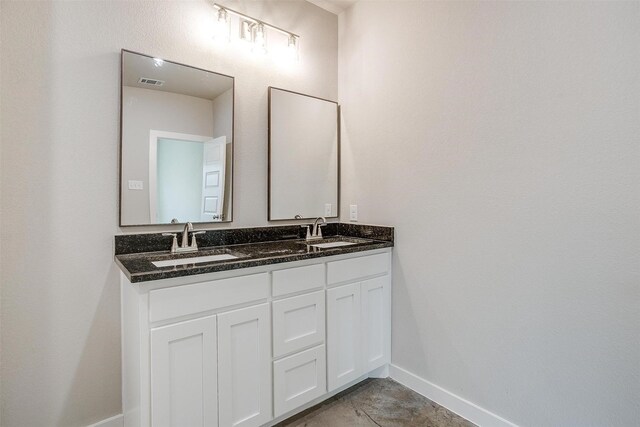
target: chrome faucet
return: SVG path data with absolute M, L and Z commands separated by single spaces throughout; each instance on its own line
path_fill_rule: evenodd
M 198 249 L 196 238 L 196 235 L 205 233 L 205 231 L 193 231 L 193 226 L 191 222 L 186 222 L 181 238 L 181 244 L 182 245 L 178 246 L 177 237 L 177 233 L 163 233 L 163 236 L 171 236 L 173 237 L 171 249 L 171 254 L 177 253 L 181 253 L 196 252 Z M 191 244 L 189 244 L 189 234 L 191 234 Z
M 322 234 L 321 227 L 326 225 L 326 221 L 325 217 L 319 217 L 313 222 L 312 230 L 310 225 L 302 226 L 307 228 L 306 240 L 309 241 L 315 240 L 319 240 L 323 238 Z M 319 222 L 322 221 L 322 223 Z
M 183 249 L 188 247 L 189 245 L 188 236 L 189 238 L 189 233 L 193 231 L 193 226 L 191 222 L 187 222 L 184 227 L 181 240 L 181 245 L 179 249 Z

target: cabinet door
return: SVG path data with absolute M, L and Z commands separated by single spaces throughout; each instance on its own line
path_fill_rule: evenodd
M 325 346 L 321 345 L 274 362 L 274 410 L 276 418 L 326 393 L 326 379 Z
M 391 331 L 390 304 L 390 278 L 388 275 L 361 282 L 363 356 L 364 371 L 368 372 L 390 362 L 390 347 L 391 343 L 390 338 Z
M 259 305 L 219 314 L 218 320 L 219 417 L 221 426 L 228 427 L 234 426 L 248 427 L 261 425 L 271 420 L 271 360 L 269 311 L 268 304 Z
M 194 426 L 213 427 L 218 425 L 217 402 L 217 385 L 216 316 L 211 316 L 162 327 L 151 329 L 151 411 L 153 427 L 175 427 Z
M 327 320 L 328 378 L 328 387 L 330 392 L 362 375 L 361 319 L 360 283 L 356 283 L 327 290 Z

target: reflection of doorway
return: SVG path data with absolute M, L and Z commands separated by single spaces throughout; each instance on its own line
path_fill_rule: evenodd
M 202 167 L 202 195 L 201 214 L 200 221 L 207 222 L 224 220 L 223 209 L 225 178 L 226 154 L 226 136 L 221 136 L 204 143 L 204 153 Z
M 189 221 L 221 221 L 222 214 L 225 178 L 224 180 L 226 156 L 226 137 L 214 138 L 205 136 L 150 130 L 149 166 L 149 202 L 151 223 L 169 223 L 174 218 L 183 223 Z

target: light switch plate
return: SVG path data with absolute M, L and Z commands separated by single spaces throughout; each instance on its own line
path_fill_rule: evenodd
M 350 221 L 357 221 L 358 219 L 358 214 L 357 205 L 350 205 Z
M 332 205 L 331 203 L 327 203 L 326 205 L 325 203 L 325 210 L 324 215 L 327 216 L 331 216 L 332 214 Z
M 143 181 L 133 180 L 129 180 L 128 183 L 128 189 L 131 190 L 144 190 Z

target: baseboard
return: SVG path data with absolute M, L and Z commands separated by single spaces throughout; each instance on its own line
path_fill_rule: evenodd
M 96 423 L 89 426 L 87 427 L 123 427 L 124 425 L 124 419 L 122 414 L 121 414 L 114 416 Z
M 389 364 L 385 364 L 385 365 L 374 370 L 369 373 L 368 376 L 370 378 L 388 378 L 389 376 Z
M 481 427 L 518 427 L 517 425 L 501 417 L 430 382 L 398 366 L 391 364 L 389 370 L 390 377 L 396 381 L 420 394 L 468 420 Z
M 391 364 L 380 368 L 370 373 L 369 377 L 374 378 L 383 378 L 387 376 L 420 394 L 457 414 L 481 427 L 518 427 L 517 425 L 477 405 L 454 394 L 398 366 Z M 124 419 L 122 413 L 91 425 L 87 427 L 123 427 L 124 423 Z M 312 406 L 318 402 L 310 402 L 308 406 Z M 353 383 L 355 384 L 365 378 L 360 378 Z M 325 400 L 328 396 L 323 396 L 319 401 Z M 348 388 L 354 384 L 349 384 L 342 388 Z M 288 414 L 283 417 L 278 417 L 284 419 L 292 414 Z M 333 393 L 340 392 L 341 388 Z

